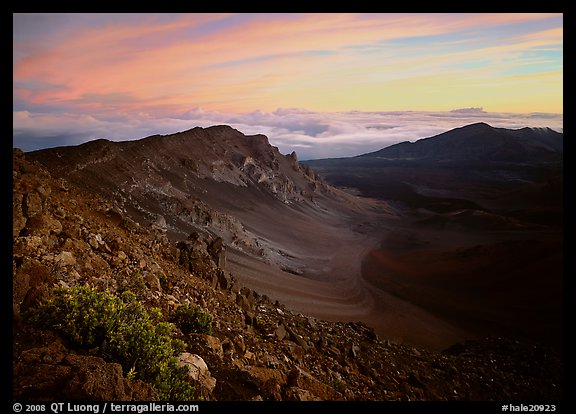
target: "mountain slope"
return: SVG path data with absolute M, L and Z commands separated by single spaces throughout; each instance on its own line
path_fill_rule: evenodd
M 149 311 L 156 309 L 155 318 L 174 323 L 172 336 L 184 342 L 185 350 L 176 356 L 188 371 L 188 380 L 195 388 L 195 398 L 205 401 L 318 400 L 378 401 L 453 400 L 560 401 L 563 394 L 562 359 L 546 348 L 502 338 L 488 338 L 464 343 L 440 353 L 381 340 L 372 329 L 361 323 L 335 323 L 292 312 L 281 304 L 244 286 L 217 265 L 212 255 L 210 239 L 199 238 L 180 243 L 168 240 L 162 232 L 139 225 L 128 215 L 114 209 L 113 200 L 79 188 L 63 178 L 54 177 L 40 164 L 18 150 L 13 151 L 13 228 L 12 323 L 13 341 L 12 398 L 16 401 L 125 401 L 152 401 L 158 399 L 157 389 L 138 378 L 138 374 L 109 355 L 98 354 L 98 349 L 81 347 L 64 334 L 62 326 L 40 327 L 30 323 L 26 314 L 54 296 L 59 287 L 72 296 L 73 288 L 91 286 L 101 294 L 125 299 L 127 291 L 132 292 L 138 305 Z M 175 316 L 177 310 L 186 305 L 198 306 L 212 316 L 212 333 L 188 332 Z M 248 404 L 244 408 L 259 411 L 262 407 Z M 90 314 L 94 309 L 82 309 Z
M 549 129 L 544 130 L 540 129 L 524 128 L 516 130 L 501 128 L 495 128 L 485 123 L 477 123 L 448 131 L 433 137 L 421 139 L 413 143 L 407 142 L 396 144 L 375 152 L 362 155 L 358 158 L 380 158 L 390 160 L 411 160 L 418 161 L 451 162 L 483 161 L 509 163 L 521 162 L 526 163 L 543 163 L 549 161 L 557 161 L 563 152 L 562 134 Z
M 438 212 L 448 212 L 463 208 L 502 208 L 515 209 L 523 207 L 521 201 L 515 202 L 511 193 L 534 193 L 544 186 L 557 193 L 552 199 L 562 198 L 557 192 L 562 188 L 556 184 L 561 181 L 563 164 L 563 134 L 547 129 L 524 128 L 516 130 L 492 127 L 484 123 L 477 123 L 454 129 L 433 137 L 421 139 L 413 143 L 407 142 L 396 144 L 371 153 L 348 158 L 304 161 L 333 185 L 355 188 L 364 195 L 385 200 L 397 200 L 412 207 L 422 207 Z
M 355 200 L 346 194 L 330 187 L 307 167 L 301 167 L 294 154 L 283 156 L 263 135 L 247 136 L 227 126 L 217 126 L 204 129 L 198 128 L 167 136 L 152 136 L 141 140 L 124 142 L 94 141 L 75 147 L 63 147 L 32 152 L 26 155 L 46 165 L 55 176 L 64 177 L 82 187 L 106 195 L 113 195 L 116 207 L 131 214 L 143 224 L 161 226 L 171 239 L 184 239 L 193 231 L 208 230 L 223 238 L 226 243 L 255 252 L 260 250 L 258 239 L 275 237 L 278 232 L 266 230 L 271 224 L 267 218 L 269 211 L 279 211 L 280 216 L 286 215 L 286 220 L 307 220 L 307 215 L 318 211 L 317 204 L 329 209 L 335 207 L 347 209 L 353 213 Z

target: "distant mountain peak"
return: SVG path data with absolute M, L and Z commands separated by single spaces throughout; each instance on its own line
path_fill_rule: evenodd
M 543 129 L 525 128 L 517 129 L 495 128 L 484 122 L 479 122 L 452 129 L 432 137 L 425 138 L 412 142 L 403 142 L 360 156 L 370 158 L 382 158 L 390 160 L 452 161 L 456 162 L 477 161 L 481 160 L 503 162 L 544 162 L 550 158 L 557 159 L 563 150 L 563 135 L 551 129 Z
M 487 123 L 482 121 L 480 122 L 474 123 L 466 125 L 460 128 L 489 128 L 491 129 L 495 128 L 493 127 Z

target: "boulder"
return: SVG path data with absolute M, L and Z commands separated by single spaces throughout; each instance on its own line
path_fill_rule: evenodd
M 181 353 L 178 359 L 181 366 L 186 366 L 190 369 L 188 375 L 191 382 L 200 388 L 200 395 L 205 398 L 209 396 L 216 386 L 216 379 L 212 377 L 207 365 L 203 359 L 199 355 L 188 353 Z
M 15 238 L 20 234 L 21 230 L 25 228 L 28 219 L 24 216 L 23 211 L 22 202 L 23 204 L 23 196 L 21 193 L 13 192 L 13 216 L 12 214 L 13 219 L 12 224 L 13 222 L 13 237 Z
M 20 400 L 80 400 L 103 401 L 125 401 L 129 400 L 146 401 L 152 401 L 157 400 L 157 395 L 153 387 L 141 381 L 131 381 L 123 377 L 122 367 L 116 363 L 110 363 L 99 357 L 70 353 L 60 342 L 55 341 L 45 346 L 32 348 L 22 352 L 14 363 L 14 371 L 13 398 Z
M 198 354 L 206 355 L 208 358 L 215 357 L 219 360 L 222 360 L 224 353 L 222 344 L 221 340 L 217 337 L 205 334 L 190 334 L 190 349 L 194 352 Z
M 43 204 L 42 200 L 40 196 L 36 191 L 31 193 L 26 193 L 23 197 L 22 210 L 25 217 L 30 218 L 42 213 L 43 209 Z
M 221 237 L 217 237 L 216 239 L 212 241 L 208 247 L 208 252 L 212 258 L 214 262 L 219 269 L 225 269 L 226 265 L 226 251 L 223 239 Z
M 287 336 L 287 332 L 285 326 L 282 324 L 280 324 L 274 333 L 274 335 L 278 340 L 282 341 Z
M 287 376 L 282 370 L 271 368 L 252 366 L 246 366 L 241 369 L 241 377 L 246 381 L 256 387 L 261 394 L 267 399 L 278 400 L 282 400 L 281 391 L 282 387 L 286 386 L 288 380 Z
M 58 266 L 62 267 L 69 266 L 73 266 L 76 264 L 76 260 L 74 256 L 71 252 L 67 251 L 63 251 L 55 257 L 55 262 Z
M 54 278 L 47 267 L 36 259 L 29 258 L 25 258 L 21 264 L 15 267 L 14 271 L 12 287 L 14 292 L 12 293 L 14 317 L 18 317 L 21 310 L 21 305 L 28 304 L 33 304 L 32 296 L 31 291 L 34 292 L 44 285 L 49 285 L 55 282 Z
M 143 279 L 149 289 L 157 292 L 162 291 L 160 280 L 154 273 L 146 271 L 144 271 Z
M 313 396 L 321 400 L 339 400 L 343 398 L 336 390 L 315 378 L 309 373 L 296 365 L 289 374 L 288 379 L 288 385 L 292 387 L 297 387 L 301 389 L 309 391 Z
M 289 401 L 321 401 L 321 399 L 314 395 L 310 391 L 295 387 L 288 387 L 285 391 L 285 399 Z

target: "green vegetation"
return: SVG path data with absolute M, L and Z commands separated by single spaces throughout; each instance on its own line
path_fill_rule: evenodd
M 129 273 L 125 272 L 117 279 L 118 283 L 118 292 L 131 292 L 141 297 L 141 296 L 146 289 L 146 285 L 143 274 L 139 269 L 135 269 Z
M 129 233 L 133 233 L 136 229 L 136 223 L 128 217 L 127 218 L 126 216 L 122 218 L 122 223 L 121 221 L 120 227 L 127 231 Z
M 190 259 L 189 254 L 185 249 L 181 249 L 180 251 L 179 260 L 179 264 L 185 268 L 188 268 L 189 266 Z
M 162 315 L 158 308 L 147 311 L 132 292 L 126 291 L 119 298 L 108 291 L 100 292 L 94 288 L 85 286 L 68 289 L 55 289 L 55 296 L 30 312 L 29 321 L 37 326 L 55 330 L 63 334 L 73 345 L 90 350 L 94 354 L 116 362 L 120 363 L 130 379 L 140 379 L 155 386 L 160 400 L 179 400 L 184 401 L 194 399 L 194 389 L 187 380 L 188 367 L 180 367 L 176 356 L 186 348 L 184 343 L 171 337 L 173 327 L 171 323 L 161 321 Z
M 189 304 L 182 304 L 177 308 L 172 317 L 172 321 L 186 334 L 193 333 L 197 333 L 212 334 L 212 315 L 196 305 L 194 305 Z

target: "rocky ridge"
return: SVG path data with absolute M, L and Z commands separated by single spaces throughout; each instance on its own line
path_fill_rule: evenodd
M 278 262 L 276 254 L 270 254 L 271 243 L 243 224 L 236 215 L 237 210 L 248 210 L 254 206 L 245 203 L 265 203 L 286 205 L 316 205 L 316 200 L 326 195 L 339 197 L 338 190 L 329 186 L 310 168 L 299 163 L 296 154 L 282 155 L 276 147 L 271 146 L 265 135 L 246 135 L 228 126 L 221 125 L 207 128 L 196 127 L 187 131 L 165 136 L 157 135 L 135 141 L 115 142 L 101 139 L 73 147 L 60 147 L 31 152 L 26 157 L 43 163 L 54 177 L 65 177 L 67 181 L 111 199 L 115 211 L 147 226 L 151 225 L 166 233 L 171 240 L 183 240 L 192 232 L 208 233 L 212 236 L 221 238 L 228 246 L 271 262 Z M 276 263 L 283 268 L 285 263 Z
M 196 387 L 198 398 L 211 400 L 560 400 L 563 393 L 561 356 L 539 346 L 501 338 L 490 338 L 458 344 L 442 352 L 436 353 L 379 339 L 372 329 L 361 323 L 337 323 L 324 321 L 291 312 L 282 305 L 239 284 L 234 276 L 222 269 L 222 242 L 215 234 L 198 232 L 179 244 L 168 239 L 161 218 L 147 226 L 138 224 L 129 214 L 96 194 L 82 190 L 66 179 L 56 178 L 16 149 L 13 155 L 13 398 L 30 400 L 63 399 L 112 400 L 154 400 L 158 396 L 150 385 L 131 378 L 118 364 L 73 347 L 54 332 L 39 330 L 26 323 L 25 312 L 50 297 L 55 288 L 88 285 L 114 293 L 130 289 L 146 307 L 157 307 L 167 316 L 181 303 L 196 303 L 213 315 L 213 334 L 185 334 L 177 329 L 176 336 L 184 341 L 187 349 L 178 359 L 189 368 L 189 379 Z

